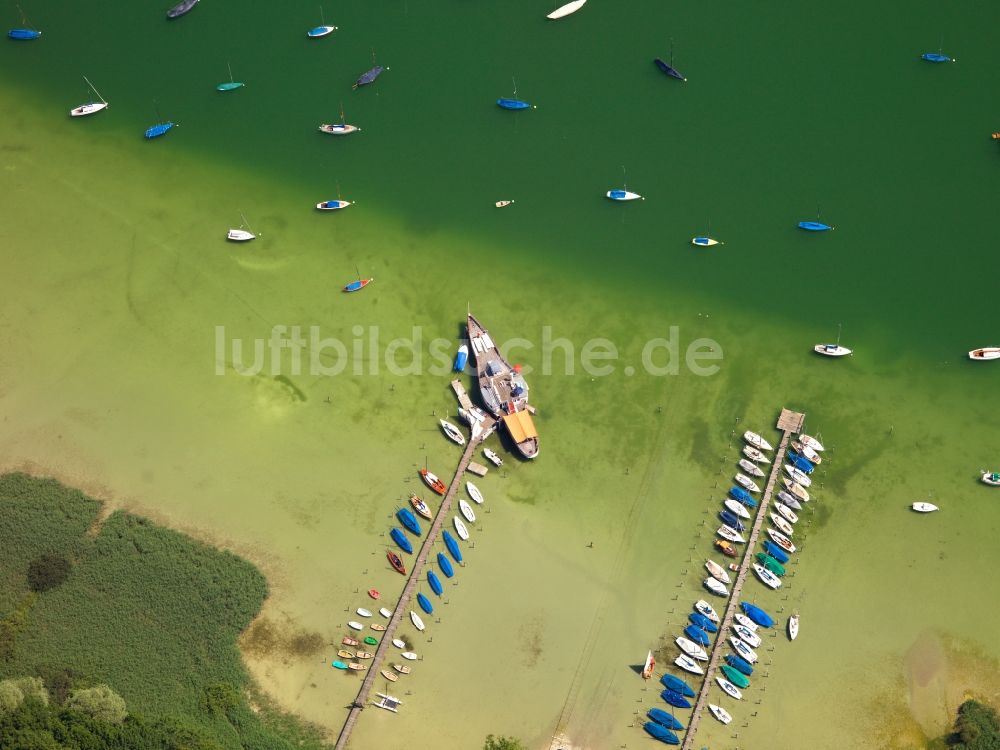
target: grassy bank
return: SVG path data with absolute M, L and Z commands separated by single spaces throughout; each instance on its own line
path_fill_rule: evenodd
M 74 691 L 105 683 L 124 698 L 130 713 L 176 728 L 179 736 L 200 738 L 201 744 L 223 748 L 270 748 L 319 747 L 318 734 L 258 705 L 237 649 L 237 638 L 259 610 L 267 593 L 267 583 L 255 568 L 235 555 L 212 548 L 128 513 L 115 512 L 97 527 L 102 504 L 54 481 L 10 473 L 0 478 L 0 511 L 5 521 L 0 530 L 0 678 L 41 677 L 57 705 Z

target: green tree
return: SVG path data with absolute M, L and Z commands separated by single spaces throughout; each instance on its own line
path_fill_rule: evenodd
M 950 744 L 957 750 L 1000 750 L 1000 717 L 995 710 L 988 706 L 968 699 L 959 707 L 958 714 L 955 724 L 955 733 L 950 739 Z
M 485 741 L 483 750 L 525 750 L 524 746 L 521 741 L 513 737 L 497 736 L 490 734 Z
M 44 553 L 31 561 L 28 566 L 27 573 L 27 580 L 30 589 L 38 593 L 46 591 L 61 585 L 69 575 L 71 563 L 65 556 L 57 553 Z
M 0 681 L 0 717 L 14 712 L 20 706 L 24 698 L 24 692 L 11 680 Z
M 113 723 L 118 723 L 124 720 L 127 714 L 125 700 L 106 685 L 99 685 L 95 687 L 77 690 L 72 693 L 66 704 L 66 708 L 79 711 L 101 721 Z

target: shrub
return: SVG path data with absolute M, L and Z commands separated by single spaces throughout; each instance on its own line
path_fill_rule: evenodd
M 125 700 L 106 685 L 100 685 L 95 687 L 77 690 L 72 693 L 66 704 L 67 709 L 79 711 L 103 722 L 118 723 L 124 720 L 127 714 Z
M 28 565 L 27 576 L 28 585 L 31 590 L 40 593 L 54 588 L 62 584 L 68 576 L 71 568 L 71 562 L 64 556 L 57 553 L 45 553 L 32 560 Z

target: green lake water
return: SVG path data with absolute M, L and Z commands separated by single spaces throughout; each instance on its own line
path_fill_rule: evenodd
M 331 645 L 311 658 L 278 653 L 252 666 L 262 686 L 304 717 L 336 728 L 359 683 L 328 667 L 350 613 L 376 585 L 390 602 L 403 581 L 383 563 L 389 518 L 425 463 L 449 477 L 459 453 L 441 438 L 435 419 L 455 409 L 446 373 L 406 376 L 372 372 L 371 328 L 384 344 L 419 327 L 425 340 L 458 338 L 467 304 L 497 339 L 526 338 L 514 358 L 528 364 L 543 452 L 529 465 L 513 459 L 478 483 L 487 496 L 466 559 L 423 635 L 407 633 L 423 660 L 389 691 L 405 700 L 401 714 L 365 711 L 352 747 L 477 747 L 487 733 L 516 734 L 538 749 L 561 731 L 579 748 L 638 746 L 647 740 L 634 713 L 663 703 L 632 669 L 652 647 L 666 664 L 700 585 L 721 498 L 733 473 L 740 432 L 751 426 L 770 438 L 781 406 L 802 410 L 830 450 L 796 535 L 803 549 L 780 593 L 748 581 L 745 596 L 782 615 L 798 608 L 803 632 L 793 646 L 779 636 L 742 703 L 724 702 L 737 719 L 726 729 L 706 717 L 698 747 L 909 748 L 943 732 L 965 691 L 996 701 L 1000 608 L 988 582 L 989 556 L 1000 522 L 1000 493 L 976 482 L 979 469 L 1000 467 L 1000 439 L 991 418 L 1000 369 L 964 359 L 967 349 L 1000 343 L 994 296 L 998 127 L 995 4 L 793 4 L 717 7 L 593 1 L 565 21 L 547 22 L 548 4 L 391 3 L 324 6 L 332 37 L 305 39 L 320 14 L 314 5 L 208 0 L 174 23 L 150 3 L 23 5 L 42 39 L 0 44 L 0 248 L 0 468 L 31 467 L 250 556 L 266 572 L 274 592 L 263 616 L 283 629 L 321 632 Z M 279 375 L 240 376 L 214 347 L 217 326 L 248 344 L 277 325 L 315 327 L 361 354 L 337 377 L 293 371 L 286 353 Z M 696 338 L 711 338 L 723 352 L 718 374 L 650 376 L 639 361 L 643 345 L 676 327 L 680 355 Z M 579 353 L 596 336 L 613 342 L 620 354 L 609 377 L 584 373 Z M 574 372 L 543 373 L 545 335 L 572 343 Z M 84 74 L 112 104 L 106 113 L 71 120 L 67 110 L 85 101 Z M 243 247 L 224 242 L 241 209 L 261 238 Z M 822 362 L 810 348 L 838 334 L 855 357 Z M 344 139 L 315 132 L 340 114 L 363 131 Z M 623 182 L 647 200 L 614 205 L 602 195 Z M 538 109 L 507 113 L 493 103 L 514 90 Z M 389 68 L 372 87 L 350 90 L 373 59 Z M 153 143 L 141 136 L 160 114 L 180 126 Z M 330 216 L 312 206 L 339 193 L 358 204 Z M 794 227 L 818 212 L 836 231 L 816 236 Z M 688 82 L 667 80 L 651 63 L 669 54 Z M 357 270 L 377 281 L 360 295 L 339 293 Z M 917 57 L 942 45 L 959 63 L 933 66 Z M 220 95 L 228 61 L 247 88 Z M 689 239 L 709 229 L 726 244 L 701 251 Z M 942 512 L 919 517 L 906 506 L 929 495 Z

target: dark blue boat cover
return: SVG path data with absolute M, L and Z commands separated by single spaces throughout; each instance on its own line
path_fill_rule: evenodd
M 718 629 L 717 625 L 708 618 L 698 612 L 693 612 L 688 616 L 690 622 L 708 633 L 715 633 Z
M 446 530 L 442 534 L 446 546 L 453 559 L 457 562 L 462 562 L 462 554 L 459 545 L 453 536 Z
M 453 569 L 451 564 L 447 557 L 442 553 L 437 553 L 437 559 L 438 563 L 444 575 L 450 579 L 453 575 Z
M 409 540 L 402 530 L 394 526 L 390 532 L 391 537 L 404 552 L 412 554 L 413 549 Z
M 684 696 L 677 692 L 669 689 L 666 689 L 661 692 L 661 698 L 670 705 L 680 708 L 690 708 L 691 704 Z
M 644 729 L 652 736 L 667 744 L 674 745 L 679 745 L 680 741 L 676 735 L 668 729 L 660 724 L 651 721 L 644 724 Z
M 707 646 L 710 644 L 710 640 L 707 634 L 697 626 L 693 625 L 688 625 L 684 631 L 688 638 L 702 646 Z
M 763 546 L 768 554 L 783 564 L 789 562 L 789 556 L 783 549 L 769 540 L 763 541 Z
M 730 495 L 739 502 L 748 507 L 752 508 L 756 508 L 756 502 L 750 494 L 741 487 L 733 486 L 729 491 Z
M 749 662 L 734 654 L 727 654 L 725 657 L 725 661 L 731 666 L 748 676 L 753 675 L 753 667 Z
M 407 508 L 402 508 L 397 512 L 397 516 L 402 525 L 417 536 L 421 535 L 421 527 L 414 514 Z
M 671 674 L 664 674 L 660 680 L 664 687 L 684 696 L 694 697 L 696 695 L 692 688 L 683 680 Z
M 647 717 L 671 730 L 684 730 L 684 725 L 671 714 L 659 708 L 653 707 L 647 713 Z
M 427 577 L 428 583 L 435 594 L 439 596 L 443 594 L 443 587 L 437 576 L 432 570 L 428 570 Z
M 429 599 L 422 593 L 418 593 L 417 598 L 418 603 L 421 608 L 425 613 L 429 614 L 433 614 L 433 607 Z
M 753 604 L 748 602 L 741 602 L 740 606 L 748 617 L 760 626 L 769 628 L 773 626 L 775 622 L 771 616 L 767 612 Z

